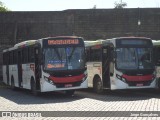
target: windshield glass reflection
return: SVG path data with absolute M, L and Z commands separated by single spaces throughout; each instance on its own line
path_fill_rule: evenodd
M 116 51 L 117 54 L 116 63 L 118 69 L 153 69 L 152 58 L 152 53 L 151 55 L 152 51 L 151 48 L 117 48 Z
M 71 69 L 69 70 L 79 69 L 83 69 L 85 65 L 84 60 L 84 48 L 80 47 L 67 47 L 65 48 L 48 48 L 44 49 L 44 57 L 45 55 L 44 62 L 44 69 L 47 70 L 51 71 L 54 70 L 66 70 Z

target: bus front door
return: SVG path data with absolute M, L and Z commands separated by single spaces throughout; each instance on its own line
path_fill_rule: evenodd
M 110 51 L 110 46 L 104 46 L 102 50 L 102 57 L 103 55 L 102 60 L 102 64 L 103 68 L 102 66 L 103 75 L 102 73 L 103 81 L 103 87 L 106 88 L 110 88 L 110 55 L 111 49 Z
M 35 47 L 34 51 L 35 59 L 35 73 L 36 85 L 36 89 L 39 90 L 40 90 L 40 81 L 41 71 L 40 64 L 41 58 L 40 57 L 41 53 L 40 55 L 40 49 L 39 48 L 41 47 Z
M 20 51 L 18 51 L 18 79 L 19 87 L 22 87 L 22 52 Z
M 7 83 L 9 86 L 9 54 L 7 54 L 6 58 L 7 56 L 7 60 L 6 71 L 7 79 Z

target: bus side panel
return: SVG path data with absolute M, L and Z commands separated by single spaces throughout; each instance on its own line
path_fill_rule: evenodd
M 6 65 L 3 65 L 3 81 L 6 85 L 7 83 L 7 76 L 6 67 L 7 69 Z
M 23 78 L 23 88 L 27 89 L 31 89 L 31 83 L 30 85 L 31 81 L 31 77 L 33 77 L 35 81 L 34 70 L 35 70 L 34 63 L 30 63 L 28 64 L 23 64 L 22 67 L 23 71 L 22 72 L 23 76 L 22 74 Z
M 11 72 L 10 77 L 10 86 L 11 84 L 11 78 L 13 77 L 14 82 L 15 86 L 15 87 L 19 87 L 18 80 L 18 70 L 17 65 L 10 65 L 10 74 Z
M 12 70 L 12 65 L 9 65 L 9 85 L 11 85 L 11 76 L 13 75 Z
M 26 66 L 28 66 L 26 64 L 22 64 L 22 76 L 23 84 L 23 88 L 26 88 L 27 80 L 28 70 Z
M 156 78 L 160 78 L 160 66 L 157 66 L 156 69 Z
M 98 75 L 101 79 L 102 81 L 102 62 L 87 62 L 87 66 L 88 76 L 88 87 L 93 87 L 93 80 L 95 75 Z

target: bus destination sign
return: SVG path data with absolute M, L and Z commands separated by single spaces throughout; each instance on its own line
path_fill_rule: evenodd
M 77 39 L 68 39 L 64 40 L 48 40 L 48 45 L 61 45 L 74 44 L 79 44 L 79 40 Z

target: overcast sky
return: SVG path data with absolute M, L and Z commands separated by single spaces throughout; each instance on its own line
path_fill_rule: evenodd
M 121 0 L 0 0 L 6 7 L 12 11 L 59 11 L 69 9 L 90 9 L 94 7 L 96 4 L 96 8 L 98 9 L 101 9 L 114 8 L 114 3 L 116 2 L 120 2 Z M 125 8 L 159 8 L 160 6 L 160 0 L 123 0 L 121 1 L 127 3 L 127 7 Z

